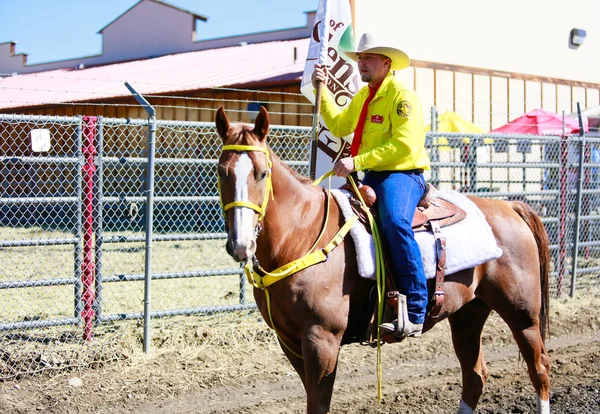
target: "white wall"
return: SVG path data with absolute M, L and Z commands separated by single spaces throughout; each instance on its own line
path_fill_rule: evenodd
M 194 28 L 195 20 L 193 16 L 176 9 L 162 5 L 152 1 L 148 1 L 139 3 L 125 14 L 120 17 L 103 31 L 103 57 L 109 61 L 128 60 L 150 56 L 158 56 L 191 50 L 192 44 L 192 35 Z
M 396 0 L 355 0 L 355 23 L 357 39 L 364 31 L 373 31 L 394 42 L 413 59 L 483 68 L 596 83 L 600 83 L 600 0 L 505 0 L 501 1 L 477 0 L 430 0 L 418 1 Z M 587 31 L 587 40 L 578 50 L 570 49 L 568 43 L 571 28 L 580 28 Z
M 23 67 L 24 61 L 24 54 L 14 54 L 14 50 L 15 42 L 0 43 L 0 73 L 9 73 L 16 72 Z

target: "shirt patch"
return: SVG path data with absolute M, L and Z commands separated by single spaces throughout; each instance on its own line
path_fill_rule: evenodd
M 371 123 L 382 124 L 383 122 L 383 116 L 379 115 L 372 115 L 371 119 Z
M 397 112 L 398 116 L 406 118 L 410 116 L 412 112 L 412 108 L 410 103 L 406 100 L 402 100 L 397 106 Z

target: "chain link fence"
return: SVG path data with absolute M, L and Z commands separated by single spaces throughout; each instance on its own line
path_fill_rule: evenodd
M 140 322 L 144 317 L 145 299 L 146 254 L 152 253 L 151 316 L 178 325 L 189 315 L 200 317 L 228 311 L 245 311 L 255 307 L 251 291 L 239 266 L 224 251 L 225 236 L 216 183 L 216 164 L 222 143 L 211 122 L 156 121 L 152 225 L 146 224 L 149 120 L 139 119 L 0 115 L 0 379 L 14 378 L 26 373 L 98 363 L 123 358 L 123 349 L 138 347 L 141 341 Z M 429 133 L 426 140 L 433 166 L 425 177 L 440 189 L 454 189 L 471 195 L 526 201 L 540 214 L 550 236 L 553 261 L 550 292 L 559 296 L 597 283 L 600 257 L 599 224 L 600 193 L 598 171 L 600 138 Z M 310 128 L 273 126 L 268 143 L 279 157 L 303 175 L 308 175 Z M 150 228 L 153 242 L 149 252 L 146 236 Z
M 550 290 L 556 297 L 567 293 L 573 295 L 576 288 L 587 289 L 597 282 L 600 262 L 600 183 L 598 173 L 600 165 L 600 134 L 585 137 L 570 135 L 565 137 L 553 136 L 446 133 L 428 133 L 429 149 L 433 163 L 428 180 L 439 188 L 452 189 L 475 196 L 525 201 L 540 215 L 549 235 L 551 243 L 552 267 Z
M 240 267 L 224 252 L 225 235 L 216 182 L 216 162 L 222 145 L 212 123 L 202 123 L 158 121 L 156 133 L 152 262 L 152 316 L 163 316 L 237 310 L 255 306 Z M 102 267 L 97 273 L 98 293 L 96 303 L 96 313 L 102 320 L 139 319 L 143 310 L 144 286 L 146 176 L 146 137 L 147 122 L 118 119 L 103 119 L 102 123 L 101 192 L 99 211 L 103 213 L 97 240 L 102 244 L 95 249 Z M 271 144 L 289 163 L 306 169 L 308 128 L 273 128 L 271 134 Z

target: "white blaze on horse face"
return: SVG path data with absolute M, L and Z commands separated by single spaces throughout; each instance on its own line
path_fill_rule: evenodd
M 233 228 L 233 246 L 234 254 L 240 259 L 247 259 L 253 255 L 256 247 L 253 221 L 256 211 L 246 207 L 235 207 L 233 210 L 234 217 Z M 248 154 L 242 153 L 235 165 L 234 171 L 236 184 L 235 189 L 235 201 L 250 202 L 249 198 L 248 179 L 253 167 L 252 161 Z

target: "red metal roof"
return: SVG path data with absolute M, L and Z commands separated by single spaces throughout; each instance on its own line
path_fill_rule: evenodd
M 268 42 L 170 55 L 155 58 L 81 69 L 64 69 L 28 74 L 22 74 L 0 78 L 0 110 L 75 102 L 90 102 L 111 98 L 132 96 L 123 83 L 127 81 L 141 94 L 162 94 L 220 87 L 245 85 L 257 82 L 273 82 L 286 79 L 299 79 L 303 71 L 309 43 L 309 38 L 296 40 Z

